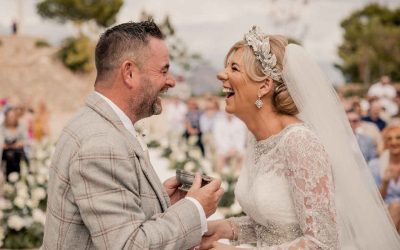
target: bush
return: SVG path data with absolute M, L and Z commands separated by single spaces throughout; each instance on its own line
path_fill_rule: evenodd
M 66 67 L 75 72 L 82 72 L 86 73 L 91 71 L 93 68 L 93 47 L 89 38 L 85 36 L 81 36 L 77 38 L 68 38 L 64 41 L 63 45 L 58 54 L 60 59 Z
M 50 47 L 50 43 L 49 45 L 48 41 L 41 39 L 37 40 L 35 42 L 35 47 L 39 48 Z

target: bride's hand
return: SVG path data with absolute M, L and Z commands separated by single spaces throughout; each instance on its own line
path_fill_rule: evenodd
M 214 221 L 209 221 L 208 224 L 208 230 L 204 235 L 200 244 L 200 249 L 208 249 L 212 248 L 213 243 L 221 239 L 230 239 L 231 235 L 231 230 L 230 223 L 226 220 L 218 220 Z

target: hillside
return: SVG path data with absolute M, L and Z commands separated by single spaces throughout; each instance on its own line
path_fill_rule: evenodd
M 45 47 L 39 48 L 35 46 L 35 42 L 40 38 L 30 37 L 0 36 L 0 98 L 8 98 L 14 104 L 22 101 L 31 103 L 34 107 L 38 101 L 43 100 L 47 103 L 50 113 L 50 125 L 53 131 L 53 134 L 57 135 L 64 124 L 78 108 L 82 105 L 87 94 L 92 90 L 95 77 L 95 72 L 85 75 L 73 73 L 63 66 L 56 58 L 55 54 L 58 48 L 54 47 Z

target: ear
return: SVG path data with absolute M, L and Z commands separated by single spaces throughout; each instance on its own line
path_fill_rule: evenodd
M 137 66 L 134 62 L 130 60 L 127 60 L 123 62 L 120 69 L 121 69 L 121 73 L 124 84 L 130 89 L 134 87 L 138 79 L 139 68 Z
M 259 88 L 257 94 L 260 97 L 262 97 L 268 94 L 273 92 L 274 84 L 273 80 L 271 78 L 267 78 L 263 83 L 259 85 Z

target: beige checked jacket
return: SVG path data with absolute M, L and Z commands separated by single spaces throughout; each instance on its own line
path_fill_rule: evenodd
M 147 153 L 143 151 L 135 137 L 126 129 L 108 104 L 98 94 L 93 93 L 88 96 L 87 103 L 64 129 L 57 143 L 56 150 L 52 160 L 48 192 L 48 200 L 44 239 L 42 248 L 51 250 L 60 249 L 72 250 L 91 249 L 188 249 L 201 241 L 201 225 L 199 213 L 195 205 L 191 201 L 183 199 L 171 206 L 169 199 L 159 179 L 151 166 Z

